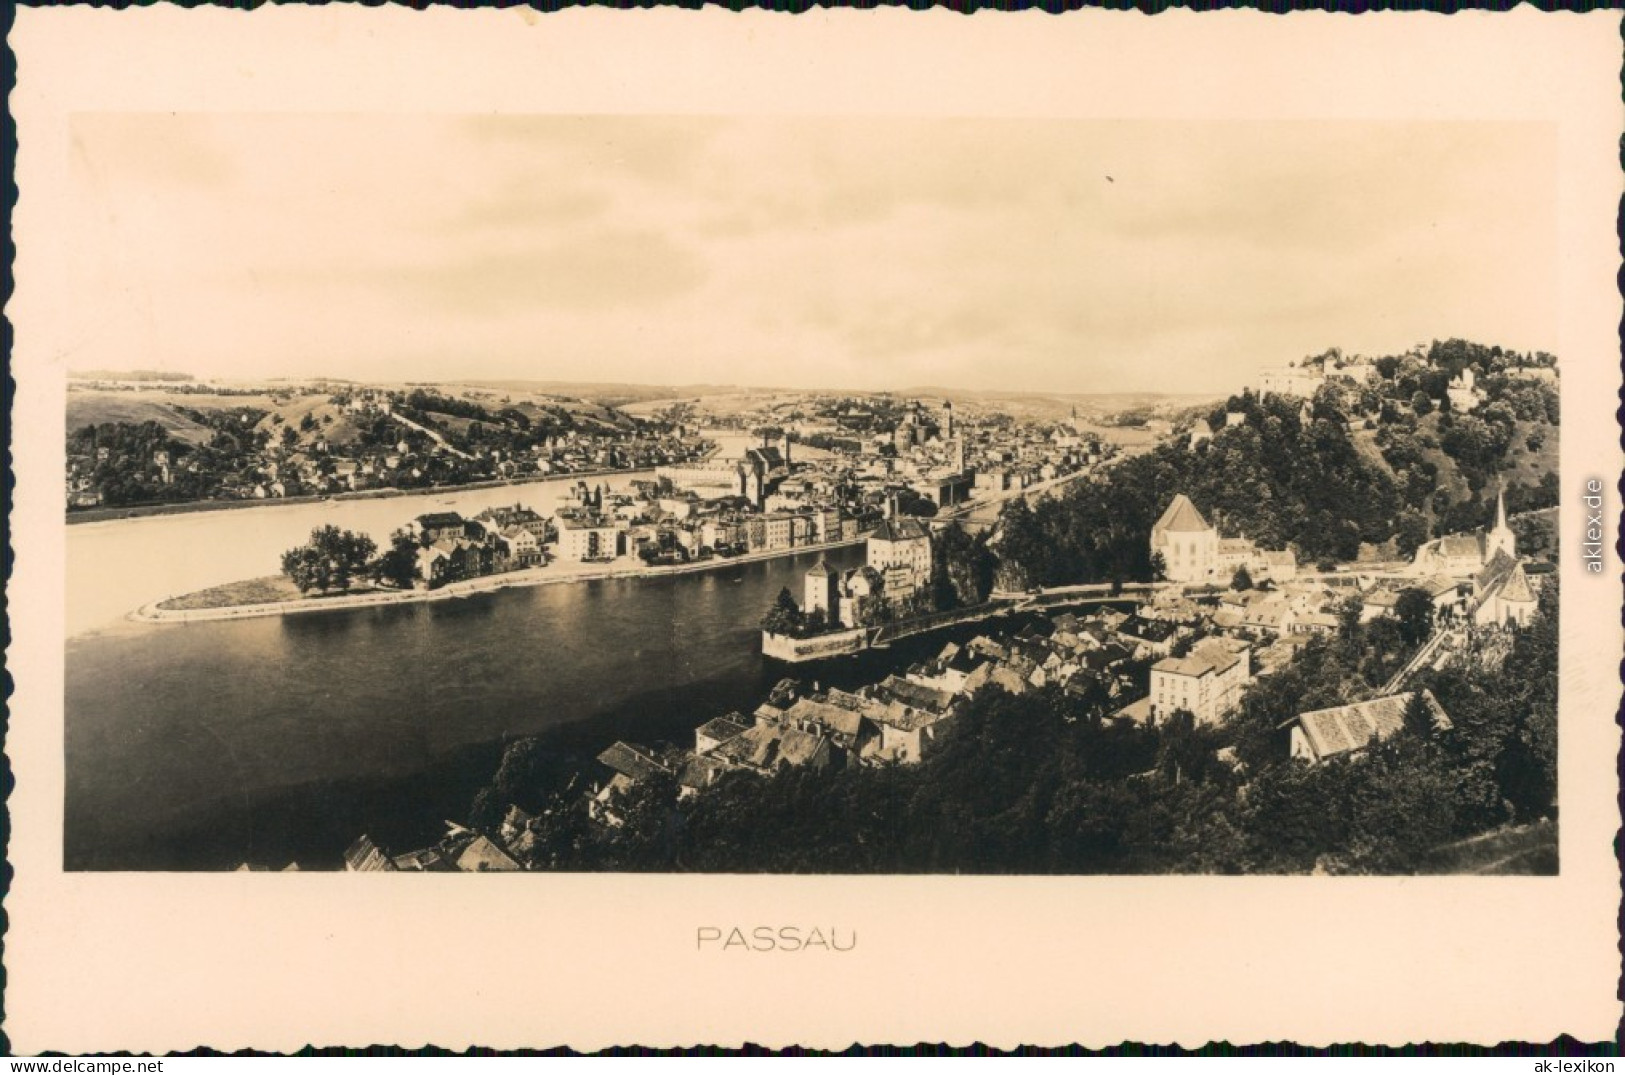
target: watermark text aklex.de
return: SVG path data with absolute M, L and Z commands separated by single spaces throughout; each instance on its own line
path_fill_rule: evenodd
M 1604 528 L 1603 518 L 1604 486 L 1600 478 L 1589 478 L 1586 482 L 1582 501 L 1586 509 L 1586 517 L 1581 548 L 1582 560 L 1587 572 L 1598 573 L 1603 572 Z

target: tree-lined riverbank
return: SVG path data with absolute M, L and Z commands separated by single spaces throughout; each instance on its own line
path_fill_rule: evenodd
M 755 619 L 781 588 L 798 582 L 821 553 L 812 552 L 715 570 L 516 588 L 444 601 L 201 623 L 163 630 L 122 620 L 68 639 L 66 658 L 67 810 L 64 859 L 67 869 L 229 869 L 245 859 L 259 864 L 337 867 L 337 855 L 359 830 L 408 847 L 436 839 L 443 818 L 459 817 L 512 738 L 537 735 L 589 759 L 616 737 L 653 741 L 691 739 L 694 713 L 723 713 L 759 698 L 784 672 L 760 657 Z M 167 569 L 173 544 L 166 523 L 134 523 L 137 541 L 123 543 L 124 559 L 104 566 L 119 575 L 158 577 Z M 861 546 L 822 553 L 839 569 L 862 562 Z M 289 538 L 274 534 L 241 556 L 256 564 Z M 889 651 L 850 659 L 860 668 L 897 659 Z M 151 542 L 140 532 L 161 527 Z
M 569 482 L 611 478 L 628 478 L 654 472 L 652 468 L 604 469 L 564 474 L 535 474 L 519 477 L 414 489 L 390 487 L 350 491 L 324 496 L 300 496 L 277 498 L 160 503 L 111 508 L 94 508 L 69 510 L 65 518 L 68 525 L 113 521 L 141 517 L 319 504 L 327 502 L 369 500 L 456 494 L 563 481 Z
M 575 582 L 646 578 L 714 571 L 744 564 L 857 546 L 862 538 L 674 565 L 646 566 L 627 556 L 623 565 L 561 562 L 450 583 L 436 589 L 392 590 L 377 589 L 312 597 L 302 596 L 289 584 L 287 596 L 273 600 L 223 604 L 210 607 L 198 598 L 207 593 L 254 595 L 258 589 L 271 590 L 278 577 L 259 579 L 151 602 L 130 613 L 130 619 L 147 623 L 183 623 L 247 619 L 272 616 L 451 600 L 499 590 Z

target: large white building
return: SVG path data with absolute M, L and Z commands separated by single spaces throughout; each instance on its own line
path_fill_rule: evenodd
M 1274 394 L 1293 397 L 1310 398 L 1325 382 L 1325 377 L 1319 369 L 1304 367 L 1288 366 L 1265 369 L 1260 372 L 1260 393 L 1265 394 Z
M 803 612 L 809 615 L 816 611 L 822 611 L 829 622 L 840 620 L 840 580 L 838 574 L 821 554 L 816 563 L 807 573 L 804 579 Z
M 931 538 L 923 525 L 912 519 L 893 519 L 885 519 L 867 538 L 867 565 L 877 571 L 885 581 L 884 595 L 890 600 L 907 597 L 923 589 L 929 584 L 932 566 Z
M 1210 581 L 1218 570 L 1219 542 L 1217 531 L 1208 523 L 1188 497 L 1181 493 L 1176 495 L 1168 507 L 1152 528 L 1150 540 L 1152 554 L 1162 556 L 1165 577 L 1170 581 L 1181 582 Z
M 1185 656 L 1164 658 L 1152 666 L 1150 678 L 1150 719 L 1158 724 L 1181 709 L 1192 713 L 1198 724 L 1215 724 L 1239 707 L 1242 691 L 1251 680 L 1249 648 L 1245 642 L 1228 638 L 1212 638 L 1201 641 Z
M 656 467 L 656 480 L 668 480 L 677 489 L 691 491 L 708 498 L 744 495 L 745 479 L 742 467 L 736 461 L 722 462 L 707 462 Z
M 619 526 L 612 520 L 601 518 L 584 517 L 561 520 L 559 534 L 561 559 L 578 562 L 618 557 L 623 552 Z
M 1536 594 L 1521 564 L 1503 551 L 1497 551 L 1494 557 L 1474 579 L 1473 621 L 1480 626 L 1499 626 L 1506 625 L 1527 626 L 1538 609 Z
M 1261 550 L 1251 541 L 1244 538 L 1222 538 L 1185 494 L 1177 494 L 1152 528 L 1150 540 L 1151 554 L 1162 558 L 1164 577 L 1171 582 L 1228 584 L 1238 569 L 1245 568 L 1255 581 L 1270 579 L 1279 582 L 1290 581 L 1296 575 L 1296 561 L 1290 550 L 1274 551 Z

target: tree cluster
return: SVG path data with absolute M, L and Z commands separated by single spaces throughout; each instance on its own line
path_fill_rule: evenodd
M 376 547 L 372 539 L 366 535 L 328 525 L 314 528 L 307 543 L 288 550 L 282 555 L 282 569 L 303 594 L 317 589 L 322 593 L 348 590 L 356 579 L 367 573 Z
M 1409 555 L 1432 536 L 1480 527 L 1494 510 L 1494 478 L 1508 467 L 1517 449 L 1540 450 L 1557 420 L 1557 393 L 1553 386 L 1512 376 L 1514 367 L 1548 368 L 1555 360 L 1451 339 L 1422 353 L 1378 359 L 1375 384 L 1328 380 L 1309 401 L 1243 391 L 1207 415 L 1214 437 L 1193 449 L 1182 439 L 1170 440 L 1032 507 L 1019 497 L 1005 506 L 1000 537 L 1001 581 L 1011 587 L 1150 579 L 1154 573 L 1148 539 L 1151 526 L 1176 493 L 1185 492 L 1224 535 L 1246 537 L 1266 548 L 1294 547 L 1301 561 L 1352 561 L 1362 545 L 1392 541 L 1401 555 Z M 1470 367 L 1486 400 L 1474 415 L 1424 414 L 1433 398 L 1446 399 L 1450 380 Z M 1508 485 L 1508 511 L 1545 507 L 1556 502 L 1556 476 L 1548 473 L 1536 486 Z M 1457 501 L 1442 487 L 1437 458 L 1451 460 L 1468 482 L 1470 496 Z M 1333 375 L 1342 356 L 1330 352 L 1309 361 Z M 1380 462 L 1356 441 L 1373 428 Z
M 1229 407 L 1245 415 L 1244 424 L 1223 428 L 1194 453 L 1181 441 L 1166 441 L 1148 454 L 1124 460 L 1091 480 L 1076 482 L 1062 496 L 1045 499 L 1035 509 L 1018 497 L 1003 511 L 999 554 L 1023 585 L 1149 580 L 1153 572 L 1149 542 L 1150 529 L 1176 493 L 1184 492 L 1227 535 L 1248 537 L 1266 549 L 1294 546 L 1305 559 L 1353 559 L 1362 541 L 1379 542 L 1392 536 L 1401 500 L 1390 476 L 1358 452 L 1344 423 L 1320 418 L 1305 425 L 1298 402 L 1271 395 L 1262 399 L 1250 394 L 1233 399 Z

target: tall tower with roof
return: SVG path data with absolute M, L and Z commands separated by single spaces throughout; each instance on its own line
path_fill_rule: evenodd
M 838 575 L 830 566 L 824 556 L 820 555 L 817 561 L 805 575 L 803 609 L 806 615 L 821 609 L 827 618 L 832 621 L 838 618 Z
M 1508 525 L 1504 502 L 1504 479 L 1498 492 L 1496 522 L 1486 538 L 1484 550 L 1484 563 L 1489 563 L 1496 555 L 1497 551 L 1504 551 L 1508 557 L 1516 559 L 1516 536 Z

